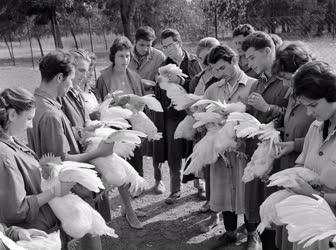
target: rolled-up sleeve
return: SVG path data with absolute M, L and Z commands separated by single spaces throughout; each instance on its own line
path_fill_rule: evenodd
M 70 147 L 63 128 L 62 120 L 57 117 L 53 116 L 47 116 L 41 121 L 40 128 L 40 134 L 41 142 L 40 147 L 41 147 L 40 151 L 43 155 L 48 153 L 52 153 L 54 155 L 63 159 L 65 158 L 66 154 L 70 151 Z
M 0 171 L 0 221 L 1 221 L 9 225 L 25 222 L 31 223 L 37 218 L 39 211 L 39 207 L 36 195 L 27 195 L 25 189 L 25 184 L 22 176 L 19 170 L 16 162 L 13 156 L 1 154 Z

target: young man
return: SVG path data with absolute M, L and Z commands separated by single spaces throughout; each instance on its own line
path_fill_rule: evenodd
M 245 213 L 245 188 L 242 179 L 243 173 L 247 163 L 246 159 L 235 152 L 228 152 L 224 155 L 228 158 L 226 163 L 220 158 L 215 163 L 210 166 L 210 209 L 218 213 L 222 213 L 226 232 L 214 243 L 213 249 L 219 249 L 237 241 L 237 236 L 236 232 L 238 215 Z M 216 83 L 212 84 L 206 91 L 204 95 L 205 99 L 225 101 L 227 103 L 236 103 L 241 102 L 247 104 L 249 94 L 258 80 L 248 76 L 239 68 L 237 54 L 227 45 L 214 47 L 208 55 L 208 61 L 211 65 L 214 77 L 221 79 Z M 245 145 L 243 144 L 236 150 L 245 154 Z M 211 222 L 217 220 L 216 216 L 212 216 Z M 245 225 L 249 230 L 249 225 L 245 218 Z
M 170 171 L 170 194 L 166 201 L 167 204 L 173 204 L 181 197 L 181 177 L 182 159 L 186 157 L 191 152 L 192 144 L 182 139 L 174 140 L 174 133 L 177 126 L 184 118 L 186 115 L 186 111 L 177 111 L 172 107 L 170 99 L 166 96 L 166 92 L 161 89 L 157 86 L 155 89 L 156 98 L 160 101 L 164 111 L 163 113 L 156 113 L 154 119 L 159 131 L 163 133 L 163 138 L 159 141 L 154 142 L 153 155 L 153 160 L 154 164 L 164 163 L 167 159 Z M 201 71 L 201 67 L 196 56 L 190 54 L 182 48 L 182 42 L 181 37 L 178 31 L 174 29 L 166 29 L 161 34 L 161 41 L 163 50 L 167 58 L 164 63 L 164 65 L 171 64 L 175 64 L 181 69 L 184 74 L 188 75 L 188 78 L 184 79 L 174 76 L 171 77 L 170 81 L 180 84 L 189 92 L 189 83 L 191 78 Z
M 258 83 L 256 84 L 248 98 L 248 111 L 262 123 L 268 123 L 274 120 L 276 124 L 277 118 L 283 117 L 288 101 L 287 97 L 288 87 L 283 84 L 282 80 L 272 74 L 272 67 L 275 60 L 275 45 L 271 37 L 267 34 L 263 32 L 258 31 L 247 36 L 242 44 L 242 48 L 248 61 L 248 66 L 254 70 L 259 76 Z M 249 222 L 257 224 L 260 220 L 259 215 L 259 208 L 264 199 L 273 191 L 265 187 L 265 184 L 258 179 L 256 179 L 246 184 L 245 200 L 246 204 L 246 216 Z M 261 237 L 263 245 L 263 249 L 267 249 L 271 250 L 275 248 L 274 242 L 275 232 L 270 230 L 265 230 Z M 257 146 L 257 140 L 250 140 L 247 144 L 247 154 L 251 157 Z M 257 246 L 258 238 L 256 234 L 248 238 L 249 249 L 253 249 Z
M 77 142 L 73 133 L 70 121 L 63 112 L 61 104 L 57 102 L 57 98 L 64 97 L 72 86 L 72 82 L 75 77 L 74 61 L 71 55 L 60 50 L 51 52 L 43 57 L 39 65 L 42 80 L 40 86 L 35 90 L 36 106 L 36 112 L 33 121 L 33 130 L 32 137 L 33 147 L 38 157 L 50 153 L 57 157 L 61 157 L 64 160 L 68 160 L 82 162 L 90 162 L 92 159 L 109 155 L 113 152 L 113 144 L 101 143 L 98 147 L 98 149 L 88 153 L 82 153 L 79 148 Z M 82 245 L 89 249 L 101 249 L 101 245 L 100 238 L 89 235 L 86 235 L 81 239 Z M 89 199 L 91 192 L 82 188 L 77 184 L 73 191 L 81 196 Z
M 140 75 L 142 79 L 153 81 L 155 81 L 158 73 L 158 68 L 161 67 L 165 59 L 165 55 L 161 51 L 157 49 L 152 47 L 152 42 L 156 39 L 155 32 L 150 26 L 144 26 L 137 29 L 135 36 L 135 44 L 132 56 L 129 64 L 129 68 L 134 70 Z M 153 189 L 156 194 L 161 194 L 165 192 L 165 187 L 162 181 L 161 165 L 157 163 L 153 163 L 154 171 L 155 184 Z M 151 156 L 153 155 L 153 143 L 147 141 L 143 144 L 144 150 L 146 155 Z M 154 94 L 154 88 L 144 84 L 145 93 Z M 146 109 L 146 114 L 153 120 L 154 116 L 154 112 Z
M 156 80 L 156 76 L 158 72 L 158 68 L 161 67 L 165 59 L 165 55 L 161 51 L 157 49 L 152 47 L 153 41 L 156 39 L 155 32 L 150 26 L 144 26 L 137 29 L 135 36 L 135 44 L 132 56 L 129 64 L 129 68 L 130 68 L 137 72 L 141 77 L 143 79 L 154 81 Z
M 249 76 L 254 78 L 258 78 L 258 74 L 252 69 L 248 66 L 248 64 L 247 60 L 245 56 L 245 52 L 242 49 L 242 44 L 246 37 L 252 33 L 255 32 L 254 28 L 249 24 L 240 24 L 234 29 L 233 34 L 233 40 L 234 44 L 239 56 L 239 65 L 242 70 Z

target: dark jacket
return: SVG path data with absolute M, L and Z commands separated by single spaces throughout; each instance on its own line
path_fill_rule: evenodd
M 180 121 L 184 119 L 186 115 L 186 111 L 178 111 L 173 108 L 170 100 L 167 96 L 165 90 L 163 90 L 157 85 L 155 88 L 155 96 L 160 102 L 163 108 L 164 112 L 162 113 L 154 113 L 154 122 L 157 127 L 159 132 L 162 132 L 163 137 L 160 141 L 155 141 L 153 151 L 154 160 L 158 162 L 163 162 L 169 158 L 168 152 L 174 153 L 176 158 L 184 158 L 190 153 L 191 147 L 186 140 L 179 139 L 168 145 L 167 136 L 173 136 L 175 130 Z M 196 56 L 184 51 L 185 53 L 184 59 L 182 61 L 180 67 L 184 74 L 188 75 L 188 78 L 186 78 L 183 86 L 189 94 L 189 88 L 190 80 L 197 74 L 201 71 L 201 67 L 198 61 Z M 164 65 L 172 64 L 176 64 L 171 58 L 167 58 L 163 64 Z

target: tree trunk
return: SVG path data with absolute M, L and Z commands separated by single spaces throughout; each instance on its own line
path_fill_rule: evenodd
M 8 49 L 10 57 L 10 60 L 13 61 L 13 55 L 12 55 L 10 47 L 8 42 L 6 36 L 3 36 L 4 41 Z
M 54 10 L 51 15 L 51 26 L 52 32 L 54 39 L 55 44 L 55 48 L 63 48 L 63 44 L 61 39 L 61 35 L 60 32 L 59 27 L 56 16 L 56 11 Z
M 74 40 L 76 49 L 80 48 L 78 47 L 78 43 L 76 38 L 75 33 L 73 29 L 73 27 L 71 27 L 70 30 L 70 32 Z
M 29 21 L 27 21 L 27 29 L 29 41 L 31 56 L 32 65 L 33 69 L 35 68 L 34 65 L 34 58 L 32 46 L 31 36 L 29 24 Z
M 93 52 L 94 51 L 93 48 L 92 33 L 91 27 L 91 23 L 90 18 L 87 18 L 89 29 L 89 35 L 90 39 L 91 51 Z
M 123 25 L 124 35 L 127 37 L 131 40 L 132 40 L 131 33 L 131 21 L 134 14 L 135 8 L 135 1 L 137 0 L 119 0 L 120 8 L 120 12 Z
M 215 8 L 214 18 L 215 26 L 214 24 L 215 28 L 215 38 L 218 39 L 218 28 L 217 13 L 217 5 Z
M 12 38 L 10 32 L 9 34 L 10 46 L 11 50 L 13 65 L 15 66 L 16 65 L 15 60 L 15 58 L 13 49 Z
M 36 34 L 35 37 L 38 43 L 41 55 L 42 58 L 44 55 L 42 44 L 40 38 L 38 34 Z
M 105 28 L 103 26 L 102 33 L 103 31 L 103 35 L 105 46 L 107 52 L 108 48 L 107 40 L 105 32 Z

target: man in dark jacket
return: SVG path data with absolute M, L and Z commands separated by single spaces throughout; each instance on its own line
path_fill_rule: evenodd
M 153 157 L 153 164 L 159 164 L 168 161 L 170 172 L 170 194 L 166 201 L 167 204 L 173 204 L 181 197 L 181 179 L 182 159 L 188 156 L 191 152 L 192 144 L 183 139 L 174 140 L 174 133 L 177 126 L 186 116 L 186 111 L 178 111 L 173 108 L 171 104 L 171 100 L 167 97 L 166 92 L 157 86 L 155 90 L 156 98 L 161 102 L 164 112 L 155 114 L 154 120 L 159 131 L 163 133 L 163 138 L 155 143 L 154 142 Z M 189 91 L 189 83 L 191 78 L 201 71 L 201 67 L 195 55 L 190 54 L 182 48 L 182 44 L 181 37 L 178 31 L 174 29 L 166 29 L 161 34 L 161 40 L 163 51 L 167 57 L 163 65 L 176 64 L 188 77 L 184 79 L 174 75 L 171 76 L 170 81 L 181 84 L 188 93 Z

